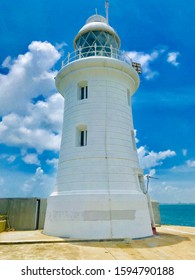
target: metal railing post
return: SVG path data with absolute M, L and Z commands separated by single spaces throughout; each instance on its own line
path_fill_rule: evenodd
M 68 52 L 67 61 L 69 64 L 70 60 L 70 52 Z
M 94 46 L 95 56 L 98 54 L 96 52 L 97 46 L 96 42 Z
M 79 60 L 81 57 L 81 53 L 82 49 L 80 45 L 79 47 Z
M 122 54 L 122 58 L 125 63 L 125 51 L 123 51 Z

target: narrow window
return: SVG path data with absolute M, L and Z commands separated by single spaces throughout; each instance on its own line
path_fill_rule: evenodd
M 84 82 L 80 82 L 78 85 L 78 99 L 80 100 L 87 99 L 88 97 L 88 86 L 86 81 L 82 81 Z
M 131 106 L 131 95 L 129 89 L 127 89 L 127 101 L 129 106 Z
M 85 94 L 87 100 L 88 97 L 88 86 L 86 86 L 85 89 Z
M 87 144 L 87 130 L 84 130 L 80 131 L 80 146 L 86 146 Z
M 80 91 L 81 89 L 81 99 L 84 99 L 85 94 L 84 96 L 85 91 L 85 87 L 81 87 Z
M 87 144 L 87 126 L 85 125 L 80 125 L 76 127 L 76 146 L 80 147 L 88 145 Z

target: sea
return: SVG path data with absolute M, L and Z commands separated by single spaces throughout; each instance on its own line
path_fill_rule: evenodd
M 159 207 L 160 207 L 161 223 L 163 225 L 173 225 L 188 226 L 195 227 L 195 204 L 160 204 Z

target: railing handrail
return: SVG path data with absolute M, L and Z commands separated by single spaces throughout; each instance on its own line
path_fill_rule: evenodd
M 94 45 L 88 46 L 82 48 L 81 46 L 76 50 L 70 53 L 71 52 L 69 52 L 64 60 L 62 60 L 62 67 L 70 63 L 71 62 L 88 57 L 97 56 L 104 57 L 108 57 L 112 58 L 125 62 L 131 66 L 132 66 L 132 60 L 126 53 L 126 52 L 120 50 L 112 47 L 112 45 L 108 46 L 103 46 L 95 44 Z

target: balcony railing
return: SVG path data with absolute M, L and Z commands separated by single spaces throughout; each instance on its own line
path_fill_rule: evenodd
M 136 62 L 133 62 L 132 60 L 125 51 L 123 51 L 113 48 L 112 45 L 108 46 L 102 46 L 94 44 L 95 45 L 84 47 L 80 47 L 75 51 L 71 53 L 68 53 L 67 57 L 63 60 L 62 61 L 62 67 L 74 61 L 88 57 L 108 57 L 116 59 L 124 62 L 128 64 L 134 68 L 137 72 L 138 74 L 142 74 L 141 64 Z
M 125 62 L 132 66 L 132 59 L 127 55 L 125 51 L 121 51 L 112 47 L 113 46 L 102 46 L 98 45 L 94 44 L 96 45 L 84 47 L 80 47 L 75 51 L 71 53 L 68 53 L 67 57 L 62 61 L 62 67 L 71 62 L 76 60 L 88 57 L 96 56 L 101 57 L 108 57 L 120 60 Z

